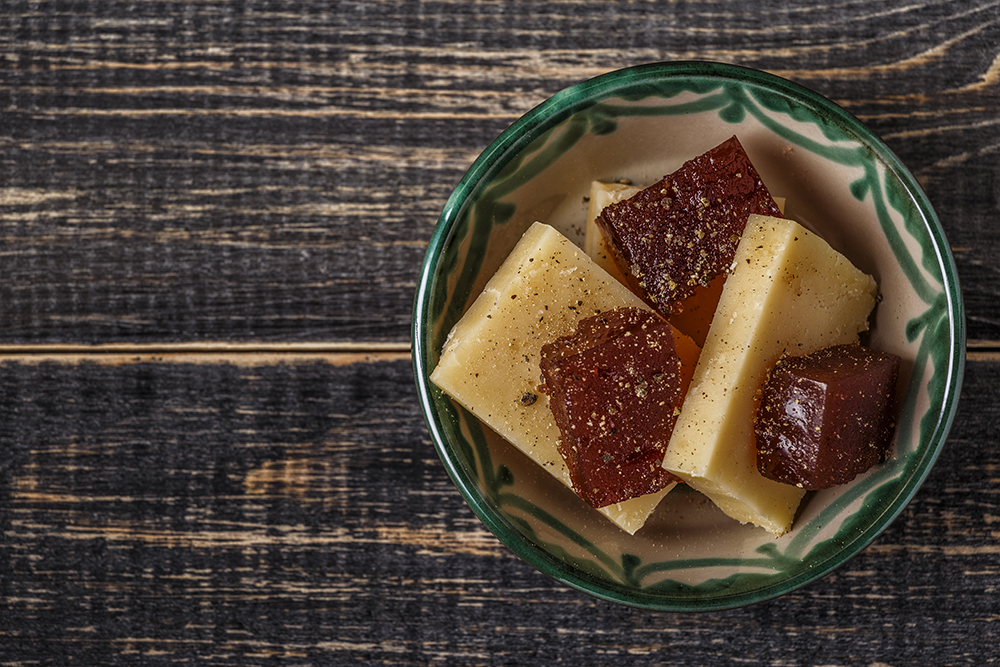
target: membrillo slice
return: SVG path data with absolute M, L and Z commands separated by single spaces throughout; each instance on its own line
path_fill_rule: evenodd
M 670 314 L 677 303 L 692 295 L 697 287 L 708 285 L 712 279 L 730 267 L 749 214 L 780 216 L 780 211 L 736 136 L 688 162 L 678 170 L 626 200 L 607 206 L 596 223 L 618 251 L 615 256 L 626 264 L 622 271 L 634 276 L 656 308 L 665 314 Z
M 593 260 L 556 229 L 537 221 L 530 226 L 479 295 L 449 333 L 438 362 L 430 377 L 432 382 L 567 487 L 573 488 L 568 469 L 558 450 L 559 431 L 544 396 L 536 393 L 540 379 L 539 360 L 542 346 L 574 331 L 581 319 L 625 305 L 649 309 L 641 299 L 595 264 Z M 641 527 L 668 489 L 603 508 L 599 510 L 625 532 L 633 533 Z M 692 373 L 700 351 L 689 338 L 677 332 L 674 340 L 687 373 Z
M 833 345 L 857 342 L 859 333 L 866 330 L 877 292 L 876 283 L 821 238 L 791 220 L 753 214 L 748 222 L 723 291 L 693 378 L 664 459 L 664 467 L 713 500 L 728 516 L 763 527 L 779 536 L 789 530 L 804 490 L 764 478 L 757 469 L 753 427 L 758 391 L 768 371 L 784 353 L 806 354 Z
M 582 320 L 575 332 L 543 347 L 540 368 L 550 399 L 550 407 L 560 432 L 559 449 L 569 469 L 575 491 L 592 506 L 598 508 L 654 492 L 680 480 L 660 466 L 686 388 L 674 344 L 671 325 L 652 311 L 636 308 L 620 308 Z
M 895 394 L 901 360 L 898 356 L 854 344 L 828 347 L 808 355 L 784 357 L 772 369 L 762 387 L 755 427 L 758 470 L 767 478 L 809 490 L 828 488 L 848 482 L 890 456 L 895 422 Z

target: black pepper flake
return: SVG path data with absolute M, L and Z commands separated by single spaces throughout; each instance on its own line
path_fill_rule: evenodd
M 529 392 L 524 392 L 519 402 L 524 406 L 530 406 L 534 404 L 537 400 L 537 395 Z

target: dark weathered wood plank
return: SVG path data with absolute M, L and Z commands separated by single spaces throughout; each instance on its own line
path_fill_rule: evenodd
M 974 354 L 955 431 L 925 485 L 899 519 L 873 545 L 834 574 L 780 600 L 730 612 L 695 615 L 649 613 L 597 601 L 561 586 L 518 560 L 483 528 L 452 486 L 430 445 L 415 399 L 406 355 L 292 357 L 286 364 L 236 354 L 231 362 L 94 356 L 87 360 L 24 360 L 0 363 L 0 531 L 0 642 L 5 664 L 341 664 L 354 663 L 486 665 L 539 663 L 716 665 L 722 663 L 847 665 L 896 664 L 996 665 L 1000 623 L 997 473 L 1000 455 L 993 443 L 997 410 L 992 389 L 1000 379 L 1000 357 Z
M 741 63 L 780 73 L 830 96 L 871 125 L 917 174 L 941 215 L 956 251 L 970 312 L 970 338 L 1000 341 L 995 275 L 998 146 L 1000 142 L 1000 20 L 993 0 L 867 3 L 741 2 L 640 3 L 528 2 L 511 6 L 489 2 L 390 3 L 266 2 L 33 2 L 13 0 L 0 7 L 0 261 L 0 344 L 200 341 L 407 340 L 410 306 L 424 246 L 448 194 L 479 151 L 515 118 L 560 88 L 612 69 L 655 60 L 699 58 Z
M 995 388 L 1000 378 L 996 211 L 1000 209 L 1000 7 L 995 0 L 858 2 L 700 0 L 662 3 L 555 1 L 330 2 L 325 1 L 9 0 L 0 4 L 0 560 L 0 662 L 6 665 L 139 664 L 545 664 L 998 665 L 1000 561 Z M 960 267 L 973 342 L 959 416 L 947 447 L 914 502 L 872 546 L 832 575 L 782 599 L 742 610 L 690 616 L 648 613 L 595 601 L 548 579 L 513 557 L 475 519 L 437 461 L 417 407 L 407 350 L 412 293 L 425 245 L 446 197 L 478 153 L 514 119 L 559 89 L 613 68 L 687 57 L 747 64 L 788 77 L 833 98 L 873 128 L 916 174 L 941 216 Z

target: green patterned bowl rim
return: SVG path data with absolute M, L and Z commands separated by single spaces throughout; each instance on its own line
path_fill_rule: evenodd
M 736 65 L 699 61 L 678 61 L 647 64 L 609 72 L 560 91 L 513 123 L 477 158 L 448 199 L 428 246 L 414 299 L 412 362 L 421 408 L 437 452 L 454 484 L 479 518 L 499 540 L 522 559 L 558 581 L 596 597 L 636 607 L 668 611 L 703 611 L 733 608 L 778 597 L 830 573 L 869 545 L 901 512 L 921 486 L 943 447 L 955 416 L 964 372 L 966 339 L 964 310 L 954 261 L 942 227 L 924 192 L 896 155 L 857 118 L 828 99 L 800 85 L 769 73 Z M 930 435 L 918 463 L 895 501 L 879 518 L 830 558 L 798 575 L 729 595 L 707 599 L 671 599 L 598 580 L 528 540 L 491 502 L 479 487 L 476 476 L 459 463 L 461 459 L 443 429 L 442 416 L 436 412 L 434 394 L 441 392 L 428 381 L 437 357 L 432 341 L 433 317 L 431 302 L 442 254 L 450 242 L 455 227 L 468 212 L 470 200 L 485 179 L 493 178 L 512 156 L 571 116 L 623 91 L 634 93 L 668 80 L 687 78 L 746 84 L 784 96 L 864 146 L 905 189 L 924 225 L 920 231 L 929 237 L 941 276 L 944 302 L 944 325 L 953 344 L 945 361 L 947 375 L 929 410 Z

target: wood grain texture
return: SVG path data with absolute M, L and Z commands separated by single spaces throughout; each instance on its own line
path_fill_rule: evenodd
M 4 0 L 0 16 L 0 665 L 526 665 L 1000 665 L 1000 466 L 995 389 L 1000 378 L 1000 0 L 717 1 L 443 0 L 436 2 L 291 0 Z M 461 499 L 434 453 L 416 401 L 408 352 L 411 303 L 423 254 L 444 201 L 477 155 L 516 118 L 561 88 L 619 67 L 673 59 L 710 59 L 758 67 L 800 82 L 840 103 L 882 136 L 924 186 L 949 236 L 963 284 L 971 346 L 961 406 L 949 441 L 915 500 L 872 546 L 831 575 L 778 600 L 731 612 L 684 615 L 638 611 L 589 598 L 539 574 L 498 543 Z
M 466 507 L 434 454 L 416 404 L 408 360 L 376 356 L 341 364 L 319 359 L 264 366 L 149 361 L 4 363 L 0 367 L 0 440 L 3 444 L 0 567 L 0 644 L 5 664 L 348 664 L 353 663 L 481 665 L 563 664 L 716 665 L 731 662 L 770 665 L 996 665 L 1000 625 L 1000 500 L 996 497 L 1000 454 L 992 444 L 996 409 L 992 388 L 1000 378 L 997 359 L 973 364 L 953 438 L 915 500 L 870 548 L 831 575 L 781 599 L 741 610 L 691 615 L 651 613 L 593 600 L 541 575 L 500 545 Z
M 274 341 L 331 340 L 406 341 L 415 281 L 426 242 L 447 196 L 479 151 L 517 117 L 561 88 L 615 68 L 657 60 L 695 58 L 741 63 L 784 75 L 829 96 L 873 127 L 915 173 L 938 209 L 955 250 L 970 309 L 970 338 L 1000 341 L 992 254 L 997 246 L 997 160 L 1000 136 L 1000 9 L 995 0 L 867 3 L 739 2 L 473 2 L 315 2 L 9 1 L 0 10 L 0 230 L 5 277 L 0 286 L 0 343 L 92 343 L 237 339 Z

